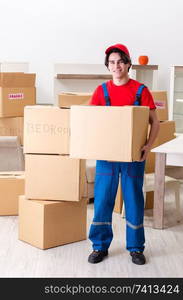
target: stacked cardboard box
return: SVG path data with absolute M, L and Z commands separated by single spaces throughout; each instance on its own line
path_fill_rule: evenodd
M 23 145 L 23 117 L 6 117 L 4 118 L 0 118 L 0 136 L 17 136 L 19 137 L 20 145 Z
M 61 108 L 69 108 L 73 105 L 88 105 L 90 101 L 92 94 L 93 93 L 71 92 L 65 92 L 58 95 L 58 106 Z M 91 160 L 86 160 L 86 178 L 84 186 L 85 191 L 84 194 L 87 199 L 88 197 L 88 203 L 91 201 L 89 200 L 94 198 L 94 180 L 91 181 L 91 177 L 89 181 L 88 180 L 88 176 L 89 172 L 92 172 L 93 168 L 93 163 L 91 167 Z
M 72 104 L 73 105 L 88 105 L 91 97 L 92 95 L 92 93 L 73 93 L 69 92 L 67 93 L 62 93 L 58 95 L 58 106 L 62 108 L 70 108 Z
M 0 136 L 18 136 L 20 145 L 23 145 L 23 119 L 24 107 L 27 105 L 34 105 L 36 101 L 35 74 L 26 73 L 20 72 L 1 72 L 0 75 Z M 18 196 L 24 193 L 24 172 L 13 171 L 5 172 L 2 165 L 0 176 L 0 188 L 1 192 L 0 197 L 0 215 L 18 215 Z M 13 169 L 12 165 L 8 159 L 8 152 L 7 155 L 7 161 L 8 169 Z
M 46 249 L 70 243 L 80 241 L 86 239 L 86 203 L 85 199 L 83 199 L 77 203 L 78 202 L 56 201 L 51 201 L 29 200 L 24 197 L 26 196 L 20 196 L 19 201 L 19 239 L 41 249 Z
M 86 210 L 87 204 L 86 199 L 83 198 L 84 188 L 85 162 L 84 160 L 69 158 L 69 151 L 70 127 L 69 125 L 70 109 L 63 109 L 58 107 L 48 106 L 37 106 L 26 106 L 24 116 L 24 142 L 25 164 L 25 197 L 20 197 L 19 206 L 19 239 L 29 243 L 39 248 L 44 249 L 86 239 Z
M 35 74 L 19 72 L 5 72 L 0 74 L 0 136 L 19 136 L 21 145 L 23 145 L 23 119 L 24 107 L 27 105 L 35 105 L 36 101 Z
M 0 214 L 1 216 L 6 215 L 18 215 L 18 203 L 19 195 L 23 195 L 21 194 L 24 193 L 24 185 L 25 177 L 24 172 L 18 171 L 13 171 L 11 172 L 0 172 Z

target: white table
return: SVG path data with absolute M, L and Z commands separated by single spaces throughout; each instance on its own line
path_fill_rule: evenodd
M 163 223 L 164 209 L 164 200 L 165 184 L 164 180 L 165 176 L 165 167 L 166 165 L 177 166 L 183 166 L 183 135 L 180 135 L 174 139 L 159 146 L 151 150 L 151 152 L 155 152 L 156 153 L 155 158 L 155 186 L 154 197 L 153 220 L 153 228 L 159 229 L 163 229 L 164 225 Z

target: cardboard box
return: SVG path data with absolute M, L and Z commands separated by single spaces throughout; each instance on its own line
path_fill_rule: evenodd
M 26 87 L 26 88 L 35 86 L 35 82 L 36 74 L 32 73 L 16 72 L 1 72 L 0 75 L 0 85 L 1 87 L 12 88 L 16 88 L 20 87 L 22 88 Z
M 175 130 L 175 121 L 163 121 L 165 122 L 160 122 L 160 128 L 158 136 L 155 141 L 152 147 L 152 149 L 175 138 L 175 134 L 174 136 Z M 151 152 L 150 152 L 146 160 L 145 171 L 145 173 L 151 173 L 155 172 L 155 153 Z M 146 202 L 145 209 L 151 209 L 153 208 L 154 200 L 154 193 L 153 191 L 151 192 L 147 192 L 146 195 Z
M 71 106 L 70 124 L 71 126 L 70 149 L 70 157 L 76 158 L 106 160 L 130 162 L 131 161 L 139 161 L 141 154 L 141 148 L 145 143 L 147 137 L 147 133 L 149 120 L 149 108 L 141 106 L 85 106 Z
M 72 159 L 68 156 L 54 155 L 47 155 L 25 154 L 25 172 L 26 176 L 25 189 L 25 194 L 26 198 L 31 199 L 54 200 L 74 201 L 78 201 L 82 198 L 84 193 L 85 167 L 85 160 Z
M 149 191 L 151 192 L 146 192 L 146 198 L 145 201 L 146 199 L 145 204 L 145 209 L 153 209 L 154 199 L 154 191 Z
M 20 141 L 20 144 L 23 145 L 23 117 L 14 117 L 10 118 L 0 118 L 0 136 L 18 136 Z
M 46 106 L 36 105 L 34 106 L 29 106 L 25 107 L 24 114 L 24 153 L 30 153 L 53 154 L 69 154 L 69 146 L 70 130 L 69 126 L 70 120 L 70 109 L 62 109 L 58 107 L 52 106 Z
M 123 200 L 122 195 L 121 184 L 119 180 L 119 183 L 116 197 L 115 202 L 114 208 L 114 212 L 121 214 L 122 210 Z
M 70 108 L 72 104 L 73 105 L 88 105 L 91 97 L 92 97 L 92 93 L 62 93 L 58 95 L 58 106 L 63 108 L 64 107 Z
M 34 105 L 36 102 L 35 76 L 35 74 L 27 73 L 10 73 L 6 72 L 8 73 L 0 73 L 0 117 L 10 117 L 23 116 L 24 111 L 24 107 L 27 105 Z
M 21 196 L 23 192 L 24 194 L 25 180 L 25 176 L 23 171 L 16 171 L 18 172 L 12 171 L 14 172 L 0 172 L 0 215 L 18 215 L 18 200 L 20 194 Z
M 18 235 L 19 239 L 41 249 L 45 249 L 79 241 L 86 239 L 86 225 L 87 207 L 86 200 L 82 199 L 79 203 L 68 202 L 64 201 L 60 202 L 56 201 L 34 201 L 26 199 L 25 196 L 19 196 L 19 214 Z
M 156 111 L 157 115 L 159 121 L 165 121 L 169 119 L 168 116 L 168 109 L 167 92 L 165 91 L 151 91 L 151 93 L 153 97 L 156 107 Z
M 165 122 L 160 122 L 160 129 L 157 137 L 154 143 L 153 144 L 152 149 L 175 138 L 175 134 L 174 136 L 175 130 L 175 121 L 163 121 Z M 156 153 L 150 152 L 146 160 L 145 171 L 147 173 L 151 173 L 155 171 L 155 154 Z M 150 126 L 148 130 L 149 132 L 150 128 Z

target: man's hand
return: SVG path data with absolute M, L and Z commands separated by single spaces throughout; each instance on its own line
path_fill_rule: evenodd
M 141 157 L 140 161 L 144 161 L 147 157 L 148 154 L 151 149 L 150 146 L 146 145 L 144 145 L 141 150 Z

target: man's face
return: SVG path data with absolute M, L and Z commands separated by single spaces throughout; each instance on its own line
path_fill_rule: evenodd
M 130 66 L 130 64 L 129 63 L 125 64 L 124 63 L 121 58 L 120 54 L 118 53 L 112 53 L 109 55 L 108 64 L 108 68 L 111 73 L 113 77 L 113 79 L 121 79 L 127 76 L 128 74 L 128 69 Z

